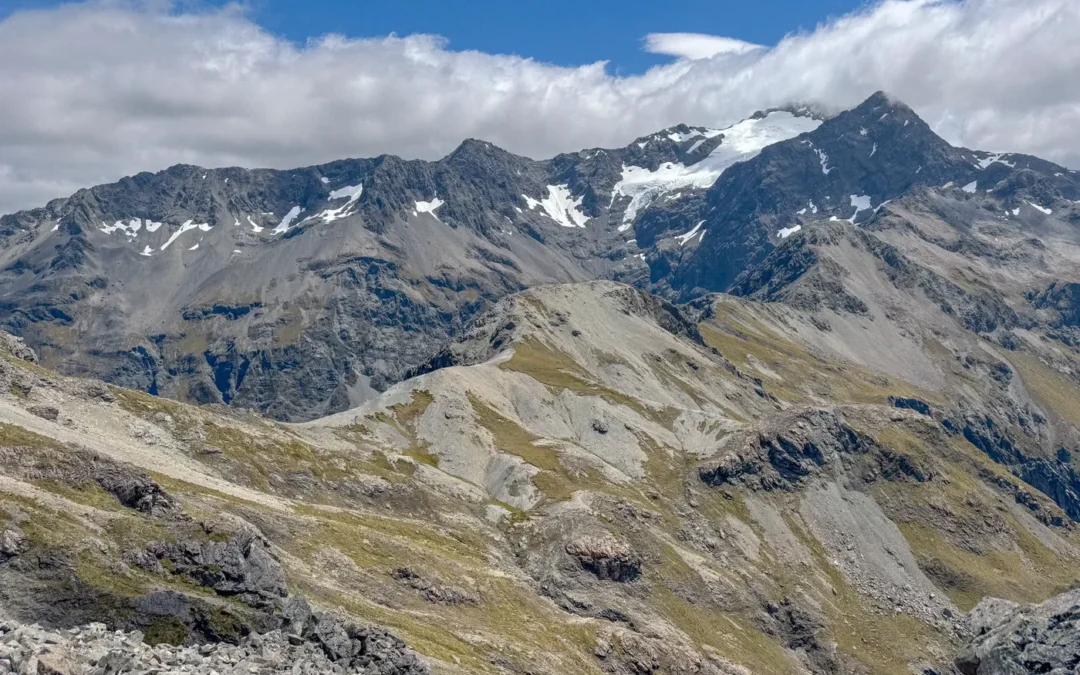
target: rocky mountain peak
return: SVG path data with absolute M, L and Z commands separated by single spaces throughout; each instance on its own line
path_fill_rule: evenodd
M 469 320 L 509 292 L 553 282 L 617 279 L 674 300 L 728 290 L 741 274 L 767 259 L 777 245 L 817 221 L 835 219 L 864 227 L 888 202 L 907 196 L 934 204 L 938 190 L 992 196 L 1009 217 L 1057 218 L 1080 194 L 1074 173 L 1037 158 L 952 148 L 904 105 L 879 92 L 851 111 L 828 117 L 803 104 L 767 110 L 724 130 L 679 124 L 639 139 L 623 148 L 584 150 L 541 161 L 516 156 L 485 141 L 469 138 L 442 160 L 431 162 L 386 155 L 371 159 L 348 159 L 288 171 L 179 165 L 85 190 L 36 210 L 0 217 L 0 320 L 61 367 L 192 400 L 249 405 L 294 419 L 358 402 L 432 358 L 445 340 L 461 334 Z M 313 401 L 291 404 L 269 380 L 306 378 Z M 305 363 L 326 364 L 314 379 Z

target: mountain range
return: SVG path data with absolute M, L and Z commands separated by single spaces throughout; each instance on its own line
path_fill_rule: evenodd
M 1076 666 L 1080 533 L 1080 174 L 1034 157 L 952 147 L 904 105 L 879 92 L 852 110 L 830 117 L 803 106 L 765 111 L 724 130 L 676 126 L 617 149 L 592 149 L 535 162 L 472 139 L 437 163 L 379 157 L 286 171 L 177 167 L 94 188 L 0 219 L 0 319 L 5 330 L 0 374 L 0 618 L 69 630 L 97 620 L 163 644 L 235 643 L 252 651 L 251 635 L 284 631 L 298 650 L 308 643 L 342 667 L 365 673 L 971 673 L 1067 672 Z
M 337 162 L 290 171 L 177 167 L 94 188 L 0 220 L 0 320 L 10 332 L 24 337 L 50 366 L 181 400 L 239 405 L 291 422 L 310 419 L 361 403 L 400 379 L 500 297 L 540 284 L 614 278 L 681 303 L 734 287 L 739 277 L 766 258 L 787 235 L 810 223 L 836 218 L 862 224 L 877 216 L 883 204 L 926 187 L 993 200 L 1005 217 L 1020 222 L 1066 220 L 1080 194 L 1076 173 L 1032 157 L 990 154 L 950 147 L 908 108 L 878 93 L 856 109 L 826 120 L 806 108 L 763 112 L 724 131 L 680 126 L 639 139 L 622 150 L 592 149 L 537 162 L 512 155 L 482 141 L 469 140 L 438 162 L 406 161 L 393 156 Z

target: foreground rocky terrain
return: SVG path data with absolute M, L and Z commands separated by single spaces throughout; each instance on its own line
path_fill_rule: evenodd
M 109 631 L 104 624 L 95 624 L 60 632 L 46 631 L 35 625 L 28 626 L 6 621 L 0 625 L 0 673 L 47 673 L 58 675 L 164 672 L 206 674 L 217 672 L 314 674 L 355 672 L 366 673 L 423 673 L 427 670 L 417 665 L 402 666 L 376 645 L 367 664 L 354 667 L 346 660 L 337 659 L 322 645 L 276 631 L 265 635 L 250 634 L 237 645 L 208 643 L 200 646 L 175 646 L 161 641 L 151 647 L 142 632 Z
M 206 656 L 191 668 L 241 661 L 272 672 L 278 657 L 320 669 L 324 657 L 344 671 L 401 673 L 946 673 L 966 666 L 991 631 L 969 612 L 988 597 L 1019 603 L 1043 602 L 1077 583 L 1080 553 L 1071 483 L 1076 389 L 1068 374 L 1045 363 L 1072 358 L 1059 340 L 1026 338 L 1011 349 L 964 326 L 966 307 L 957 297 L 953 313 L 903 297 L 907 285 L 890 285 L 888 264 L 865 267 L 862 285 L 838 286 L 867 305 L 865 313 L 811 303 L 716 296 L 682 307 L 613 281 L 544 286 L 504 298 L 401 383 L 359 408 L 303 424 L 284 424 L 225 406 L 193 406 L 45 370 L 18 341 L 8 340 L 0 366 L 0 605 L 17 630 L 78 631 L 62 641 L 75 660 L 101 661 L 100 627 L 124 631 L 134 663 Z M 877 234 L 832 223 L 787 241 L 780 250 L 810 251 L 819 266 L 838 248 L 855 261 Z M 892 359 L 918 348 L 923 366 L 902 371 Z M 931 325 L 905 320 L 902 311 L 942 312 Z M 886 349 L 849 349 L 854 336 L 885 341 Z M 1020 336 L 1052 329 L 1046 314 Z M 810 268 L 789 289 L 814 279 Z

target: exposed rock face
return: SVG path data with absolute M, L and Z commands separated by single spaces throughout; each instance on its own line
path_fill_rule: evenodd
M 822 618 L 818 612 L 801 604 L 792 598 L 786 597 L 779 603 L 769 602 L 766 607 L 766 611 L 773 623 L 768 628 L 780 634 L 791 649 L 806 656 L 807 660 L 817 672 L 832 673 L 842 672 L 842 667 L 835 648 L 823 633 Z
M 253 530 L 244 530 L 224 542 L 215 541 L 205 542 L 193 541 L 155 544 L 148 550 L 158 561 L 168 561 L 171 573 L 185 576 L 193 583 L 210 588 L 222 596 L 235 596 L 253 607 L 268 607 L 287 595 L 284 571 L 271 552 L 264 538 Z
M 10 474 L 33 480 L 53 481 L 79 490 L 93 483 L 114 497 L 121 505 L 156 517 L 171 518 L 184 518 L 171 496 L 157 483 L 147 475 L 102 456 L 77 448 L 38 448 L 33 455 L 20 451 L 17 446 L 10 448 L 0 447 L 0 466 Z
M 833 413 L 825 410 L 808 410 L 786 421 L 781 429 L 750 439 L 745 447 L 724 455 L 718 463 L 708 465 L 700 470 L 700 477 L 706 484 L 715 485 L 739 482 L 760 490 L 774 490 L 793 489 L 809 477 L 817 474 L 831 465 L 839 465 L 844 455 L 856 455 L 873 451 L 876 442 L 852 429 Z
M 287 600 L 282 610 L 284 630 L 288 631 L 290 643 L 305 640 L 320 646 L 327 659 L 352 672 L 384 675 L 424 675 L 430 671 L 401 640 L 384 630 L 358 624 L 349 620 L 343 612 L 313 612 L 303 597 L 294 597 Z
M 394 579 L 418 592 L 429 602 L 438 604 L 457 605 L 480 605 L 480 599 L 473 595 L 455 588 L 439 586 L 408 567 L 401 567 L 392 571 L 391 575 Z
M 750 675 L 750 671 L 713 655 L 705 656 L 688 647 L 666 639 L 652 637 L 625 630 L 614 630 L 606 637 L 598 638 L 596 654 L 606 671 L 618 675 L 638 675 L 642 673 L 662 672 L 674 675 Z
M 1080 327 L 1080 283 L 1062 283 L 1054 282 L 1046 289 L 1038 293 L 1033 292 L 1028 296 L 1033 307 L 1037 309 L 1046 309 L 1055 311 L 1058 315 L 1053 321 L 1054 325 L 1060 327 Z
M 596 575 L 599 579 L 620 582 L 631 582 L 641 574 L 641 561 L 627 544 L 609 536 L 595 537 L 586 536 L 575 539 L 566 545 L 566 552 L 578 561 L 581 566 Z
M 53 406 L 43 405 L 31 406 L 28 410 L 33 414 L 49 421 L 56 421 L 59 417 L 60 413 L 59 409 Z
M 1070 463 L 1067 453 L 1063 462 L 1060 457 L 1033 457 L 1028 455 L 1013 441 L 1007 430 L 1002 429 L 990 416 L 981 417 L 968 415 L 965 419 L 962 433 L 967 440 L 997 462 L 1014 466 L 1023 479 L 1050 497 L 1074 520 L 1080 520 L 1080 475 Z
M 1038 673 L 1059 674 L 1074 673 L 1080 664 L 1080 591 L 1070 591 L 1038 605 L 1026 606 L 991 598 L 983 601 L 972 610 L 970 617 L 971 627 L 975 634 L 970 643 L 956 659 L 955 666 L 964 675 L 1008 675 L 1024 673 Z

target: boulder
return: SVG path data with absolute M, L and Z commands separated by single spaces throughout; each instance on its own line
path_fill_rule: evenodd
M 55 421 L 59 418 L 60 410 L 54 406 L 48 405 L 35 405 L 27 408 L 28 412 L 36 416 L 49 421 Z
M 29 543 L 23 535 L 19 531 L 11 529 L 5 529 L 0 534 L 0 561 L 20 555 L 29 549 Z
M 6 332 L 0 330 L 0 349 L 8 352 L 17 358 L 34 364 L 37 360 L 36 352 L 26 345 L 21 337 L 17 337 Z

